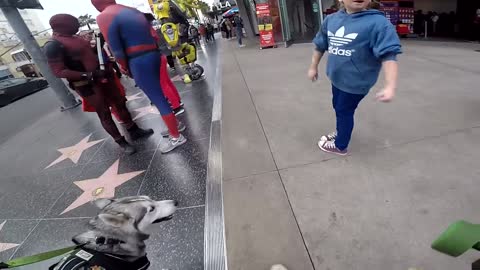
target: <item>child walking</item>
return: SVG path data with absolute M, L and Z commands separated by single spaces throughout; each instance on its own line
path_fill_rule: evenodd
M 339 0 L 344 4 L 344 9 L 326 17 L 321 29 L 314 40 L 315 48 L 308 74 L 310 80 L 315 81 L 318 77 L 318 65 L 324 53 L 328 50 L 327 74 L 332 83 L 333 105 L 336 115 L 336 131 L 321 137 L 318 146 L 325 152 L 341 155 L 346 155 L 354 125 L 354 114 L 358 105 L 377 81 L 382 65 L 385 73 L 385 87 L 376 96 L 377 100 L 384 102 L 389 102 L 394 98 L 397 85 L 398 70 L 397 55 L 401 53 L 401 46 L 400 41 L 393 25 L 385 18 L 384 14 L 376 10 L 367 10 L 371 0 Z

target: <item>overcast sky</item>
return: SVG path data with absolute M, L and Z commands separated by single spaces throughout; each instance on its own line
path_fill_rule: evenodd
M 91 0 L 39 0 L 44 8 L 44 10 L 37 11 L 38 14 L 43 24 L 44 28 L 49 28 L 49 19 L 54 15 L 60 13 L 64 13 L 71 14 L 77 17 L 81 15 L 88 14 L 93 15 L 93 18 L 97 16 L 99 12 L 95 9 L 91 3 Z M 149 10 L 148 4 L 148 0 L 117 0 L 117 3 L 136 7 L 140 9 L 145 12 Z
M 64 13 L 71 14 L 77 17 L 81 15 L 89 14 L 96 18 L 99 12 L 95 9 L 91 3 L 91 0 L 40 0 L 40 2 L 45 9 L 37 11 L 45 29 L 50 28 L 49 23 L 49 19 L 54 15 L 60 13 Z M 144 12 L 149 12 L 150 10 L 148 0 L 117 0 L 117 3 L 129 6 L 135 7 Z M 213 0 L 203 0 L 211 5 L 214 1 Z

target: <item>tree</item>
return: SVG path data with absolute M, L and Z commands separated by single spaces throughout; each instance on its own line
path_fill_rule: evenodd
M 81 27 L 86 26 L 87 26 L 90 31 L 91 29 L 91 24 L 97 24 L 95 19 L 91 16 L 93 15 L 86 14 L 78 17 L 79 22 Z

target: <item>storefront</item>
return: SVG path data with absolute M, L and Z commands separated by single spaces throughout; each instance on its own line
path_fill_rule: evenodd
M 323 19 L 329 14 L 336 11 L 337 6 L 337 0 L 236 0 L 242 2 L 245 12 L 241 9 L 242 16 L 247 15 L 253 30 L 257 29 L 258 25 L 255 15 L 255 5 L 267 3 L 269 5 L 272 17 L 274 35 L 276 42 L 285 42 L 286 45 L 293 43 L 310 42 L 319 30 Z M 380 1 L 382 5 L 381 9 L 397 28 L 399 34 L 404 35 L 414 32 L 414 12 L 421 9 L 425 14 L 432 12 L 439 14 L 450 14 L 454 13 L 459 22 L 456 22 L 460 32 L 469 33 L 468 26 L 471 22 L 472 17 L 480 6 L 480 2 L 468 0 L 384 0 Z

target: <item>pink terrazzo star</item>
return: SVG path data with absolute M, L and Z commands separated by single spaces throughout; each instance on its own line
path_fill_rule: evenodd
M 146 106 L 148 107 L 144 107 L 137 109 L 134 110 L 140 114 L 137 114 L 133 120 L 136 120 L 147 115 L 151 114 L 160 115 L 160 113 L 156 107 L 152 106 Z
M 18 246 L 18 244 L 6 243 L 4 243 L 0 242 L 0 252 L 2 252 Z M 1 231 L 6 222 L 5 220 L 4 222 L 0 224 L 0 231 Z
M 75 145 L 68 147 L 59 149 L 57 150 L 63 154 L 44 169 L 47 169 L 67 159 L 70 159 L 73 163 L 77 164 L 80 158 L 84 151 L 97 144 L 105 140 L 103 139 L 89 142 L 89 140 L 92 135 L 93 134 L 90 134 Z
M 119 160 L 117 160 L 113 165 L 104 172 L 101 176 L 97 178 L 74 182 L 75 186 L 76 185 L 84 191 L 74 202 L 61 213 L 61 215 L 85 204 L 96 199 L 103 198 L 113 198 L 115 195 L 115 189 L 124 183 L 145 172 L 144 170 L 121 174 L 118 174 Z

